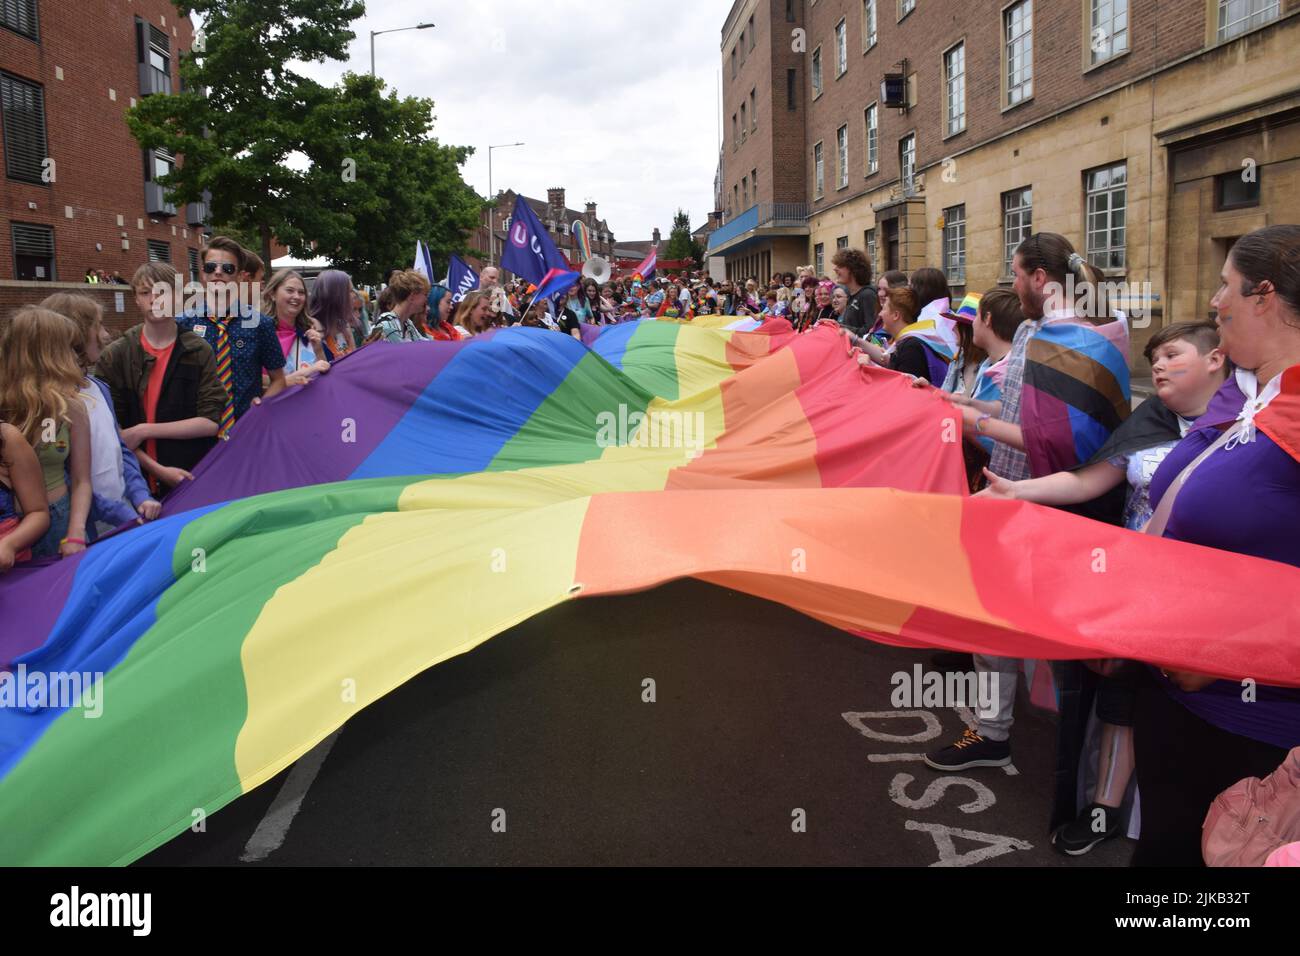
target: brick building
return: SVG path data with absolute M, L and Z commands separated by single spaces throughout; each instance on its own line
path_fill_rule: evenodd
M 176 207 L 166 202 L 154 178 L 172 167 L 173 157 L 142 150 L 126 128 L 125 113 L 142 96 L 179 89 L 178 53 L 189 49 L 194 39 L 191 23 L 166 0 L 5 0 L 0 6 L 0 128 L 3 132 L 5 175 L 0 185 L 0 313 L 49 293 L 39 284 L 76 285 L 103 298 L 112 324 L 117 302 L 108 289 L 84 286 L 86 269 L 118 272 L 126 279 L 146 259 L 166 259 L 185 275 L 195 270 L 207 210 L 205 204 Z
M 1130 295 L 1120 303 L 1136 313 L 1133 355 L 1160 324 L 1206 316 L 1225 252 L 1238 235 L 1268 223 L 1300 221 L 1300 88 L 1292 65 L 1300 36 L 1300 0 L 968 0 L 737 0 L 723 28 L 724 184 L 734 199 L 725 225 L 711 236 L 710 255 L 724 254 L 735 275 L 766 275 L 771 270 L 732 254 L 763 232 L 765 188 L 787 162 L 803 172 L 803 192 L 781 198 L 808 203 L 804 257 L 824 273 L 837 246 L 865 247 L 877 270 L 935 265 L 944 269 L 957 292 L 1009 284 L 1009 251 L 1032 230 L 1060 231 Z M 763 48 L 802 47 L 802 82 L 787 109 L 788 89 L 730 73 L 741 22 Z M 776 148 L 747 157 L 748 144 L 734 134 L 729 115 L 754 100 L 763 113 L 798 116 L 803 154 L 796 162 Z M 744 202 L 745 171 L 759 175 L 760 191 Z
M 557 247 L 579 269 L 581 261 L 571 227 L 575 220 L 582 220 L 588 228 L 592 254 L 613 261 L 615 239 L 607 221 L 598 217 L 596 202 L 586 202 L 584 212 L 567 208 L 565 187 L 549 188 L 546 201 L 524 196 L 524 199 L 550 234 Z M 468 259 L 478 269 L 490 261 L 499 263 L 518 194 L 512 190 L 498 191 L 495 207 L 484 211 L 481 224 L 470 239 L 470 248 L 475 251 Z

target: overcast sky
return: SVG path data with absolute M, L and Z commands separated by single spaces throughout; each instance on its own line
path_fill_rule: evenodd
M 581 210 L 587 200 L 595 201 L 618 241 L 647 239 L 656 225 L 666 238 L 679 205 L 690 213 L 692 229 L 702 224 L 711 208 L 718 151 L 717 100 L 720 33 L 731 0 L 664 0 L 651 4 L 620 0 L 484 0 L 444 4 L 403 0 L 370 0 L 368 15 L 355 23 L 350 63 L 305 70 L 317 79 L 334 80 L 346 70 L 369 70 L 369 32 L 432 21 L 436 27 L 376 37 L 376 72 L 401 94 L 431 97 L 435 103 L 434 133 L 441 142 L 476 147 L 462 171 L 467 182 L 481 194 L 488 195 L 488 145 L 523 141 L 526 146 L 492 151 L 492 186 L 546 199 L 548 187 L 565 186 L 567 206 Z

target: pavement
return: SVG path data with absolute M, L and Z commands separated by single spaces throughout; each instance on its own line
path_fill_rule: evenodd
M 208 818 L 205 833 L 187 832 L 139 862 L 143 865 L 689 865 L 929 866 L 945 858 L 952 866 L 1126 866 L 1134 844 L 1115 839 L 1076 859 L 1053 851 L 1046 829 L 1055 728 L 1052 717 L 1021 706 L 1013 734 L 1013 768 L 980 768 L 949 776 L 929 770 L 915 756 L 957 738 L 966 724 L 953 708 L 892 708 L 890 676 L 927 660 L 929 652 L 886 647 L 833 629 L 776 604 L 695 581 L 681 581 L 641 594 L 567 602 L 502 634 L 473 651 L 436 666 L 358 714 L 334 737 L 278 777 Z

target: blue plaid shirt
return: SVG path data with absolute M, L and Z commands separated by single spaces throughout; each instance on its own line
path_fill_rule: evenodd
M 1026 353 L 1028 342 L 1041 325 L 1041 320 L 1028 320 L 1021 323 L 1017 328 L 1008 357 L 1002 386 L 1000 420 L 1020 425 L 1021 415 L 1021 405 Z M 1024 480 L 1032 477 L 1026 453 L 1000 442 L 995 441 L 988 468 L 997 475 L 1012 481 Z
M 230 341 L 234 415 L 237 420 L 248 410 L 254 398 L 262 395 L 262 370 L 274 371 L 285 368 L 285 357 L 277 336 L 274 321 L 248 305 L 240 304 L 236 316 L 228 320 L 227 333 Z M 201 336 L 217 355 L 219 335 L 216 323 L 208 313 L 207 303 L 198 308 L 185 311 L 177 320 L 180 326 Z

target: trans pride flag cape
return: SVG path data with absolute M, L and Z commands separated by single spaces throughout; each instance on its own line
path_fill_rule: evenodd
M 165 506 L 163 518 L 103 540 L 78 556 L 0 577 L 0 666 L 50 673 L 102 672 L 102 717 L 54 706 L 0 707 L 0 862 L 10 864 L 121 864 L 136 859 L 190 826 L 196 807 L 211 813 L 275 776 L 365 706 L 419 673 L 558 603 L 646 589 L 687 576 L 777 601 L 846 631 L 884 643 L 1034 658 L 1135 657 L 1164 666 L 1300 686 L 1300 569 L 1113 528 L 1027 503 L 966 498 L 959 444 L 943 439 L 956 413 L 941 396 L 889 371 L 860 366 L 833 328 L 797 335 L 780 319 L 748 332 L 653 320 L 604 327 L 589 344 L 541 329 L 509 328 L 465 341 L 368 345 L 305 388 L 288 390 L 253 409 Z M 1097 547 L 1107 549 L 1108 574 L 1090 573 Z M 1181 574 L 1150 575 L 1151 567 L 1177 567 Z
M 1072 468 L 1089 460 L 1130 413 L 1131 403 L 1128 364 L 1128 333 L 1124 324 L 1117 321 L 1099 325 L 1059 321 L 1043 325 L 1032 335 L 1027 345 L 1021 405 L 1021 424 L 1032 474 L 1037 477 Z
M 943 298 L 927 304 L 921 311 L 916 321 L 903 328 L 894 341 L 885 351 L 892 352 L 904 338 L 917 338 L 926 348 L 926 356 L 929 367 L 929 380 L 933 383 L 942 383 L 952 362 L 957 354 L 958 346 L 954 321 L 945 315 L 949 308 L 949 299 Z

